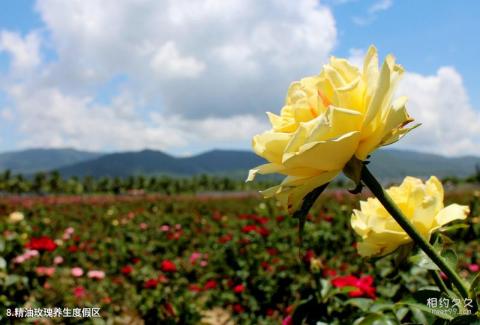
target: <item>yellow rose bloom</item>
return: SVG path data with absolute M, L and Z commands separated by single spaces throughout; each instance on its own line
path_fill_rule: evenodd
M 265 197 L 275 196 L 292 212 L 298 208 L 304 196 L 317 187 L 329 182 L 339 174 L 349 160 L 353 157 L 363 160 L 378 147 L 395 142 L 411 129 L 403 127 L 412 120 L 405 109 L 406 97 L 393 98 L 394 91 L 399 80 L 404 71 L 400 65 L 396 64 L 393 56 L 388 54 L 380 70 L 378 66 L 378 57 L 376 48 L 371 46 L 366 55 L 362 69 L 357 68 L 344 59 L 332 57 L 329 63 L 325 65 L 319 75 L 308 77 L 293 83 L 289 87 L 285 103 L 279 115 L 267 113 L 273 129 L 253 137 L 253 148 L 256 154 L 266 159 L 269 163 L 251 169 L 247 181 L 253 180 L 256 174 L 280 173 L 287 176 L 281 184 L 263 191 Z
M 17 223 L 25 219 L 23 213 L 16 211 L 14 212 L 12 212 L 9 216 L 9 221 L 12 223 Z
M 469 207 L 455 204 L 444 207 L 444 192 L 442 183 L 433 175 L 424 183 L 420 179 L 412 177 L 406 177 L 400 186 L 389 187 L 386 191 L 395 203 L 420 234 L 428 241 L 432 233 L 444 225 L 454 220 L 465 219 L 469 212 Z M 376 198 L 370 198 L 360 202 L 360 210 L 354 210 L 351 221 L 351 225 L 356 233 L 361 236 L 363 241 L 358 243 L 357 247 L 359 254 L 366 257 L 381 256 L 391 253 L 401 245 L 411 242 L 412 240 Z

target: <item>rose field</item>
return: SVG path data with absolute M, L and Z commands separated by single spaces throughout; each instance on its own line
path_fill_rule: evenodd
M 294 324 L 315 320 L 316 324 L 395 324 L 399 323 L 440 324 L 448 322 L 448 318 L 434 316 L 427 307 L 427 299 L 437 297 L 435 269 L 424 255 L 419 254 L 408 257 L 402 249 L 383 259 L 366 259 L 359 256 L 355 248 L 358 238 L 351 229 L 350 220 L 352 208 L 358 208 L 358 196 L 340 190 L 324 193 L 308 216 L 300 243 L 297 220 L 284 214 L 273 200 L 263 200 L 255 195 L 191 196 L 156 196 L 152 195 L 122 196 L 95 195 L 87 196 L 8 197 L 1 199 L 0 279 L 2 315 L 7 315 L 7 308 L 13 316 L 1 322 L 50 324 L 55 323 L 136 324 Z M 446 225 L 442 235 L 434 236 L 430 242 L 441 241 L 447 249 L 449 263 L 455 264 L 463 278 L 472 278 L 480 269 L 480 192 L 473 190 L 447 193 L 445 200 L 470 205 L 470 214 L 465 222 Z M 86 307 L 100 308 L 100 317 L 46 317 L 57 308 L 64 310 Z M 20 313 L 37 308 L 43 310 L 35 317 L 23 318 Z M 449 291 L 454 292 L 445 274 L 441 274 Z M 459 257 L 447 248 L 454 243 Z

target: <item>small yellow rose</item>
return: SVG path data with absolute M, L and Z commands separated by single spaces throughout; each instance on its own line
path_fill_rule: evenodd
M 14 212 L 12 212 L 9 216 L 9 222 L 13 223 L 17 223 L 25 219 L 23 213 L 16 211 Z
M 411 129 L 403 127 L 411 121 L 405 107 L 406 96 L 393 100 L 394 91 L 404 69 L 396 63 L 392 55 L 387 56 L 380 71 L 378 65 L 378 56 L 375 47 L 371 46 L 366 54 L 363 69 L 357 68 L 344 59 L 331 58 L 329 64 L 325 65 L 319 75 L 308 77 L 293 83 L 289 87 L 285 103 L 279 115 L 267 113 L 273 128 L 253 138 L 253 148 L 256 154 L 270 162 L 250 170 L 247 181 L 253 180 L 256 174 L 280 173 L 287 176 L 280 185 L 268 189 L 262 192 L 265 197 L 276 196 L 290 212 L 297 210 L 304 196 L 314 189 L 330 181 L 340 173 L 348 161 L 353 157 L 363 160 L 378 147 L 395 142 Z
M 424 183 L 420 179 L 412 177 L 406 177 L 400 186 L 391 187 L 386 191 L 406 217 L 425 239 L 429 240 L 432 233 L 444 225 L 454 220 L 465 219 L 469 212 L 469 207 L 455 204 L 444 207 L 444 192 L 442 183 L 433 175 Z M 393 218 L 376 198 L 370 198 L 360 202 L 360 210 L 354 210 L 351 221 L 351 225 L 356 233 L 361 236 L 363 241 L 359 243 L 357 247 L 359 254 L 366 257 L 387 255 L 402 245 L 413 241 Z

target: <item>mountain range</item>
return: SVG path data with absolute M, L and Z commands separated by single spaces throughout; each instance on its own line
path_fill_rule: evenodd
M 186 176 L 205 173 L 206 174 L 227 175 L 235 177 L 245 177 L 248 169 L 263 163 L 263 159 L 248 151 L 222 150 L 214 150 L 188 157 L 176 157 L 160 151 L 149 150 L 109 153 L 90 152 L 71 149 L 28 149 L 26 150 L 0 153 L 0 171 L 9 169 L 14 173 L 20 173 L 28 176 L 40 171 L 47 171 L 58 170 L 64 177 L 75 176 L 81 177 L 89 175 L 95 177 L 123 177 L 140 174 L 149 175 L 156 175 L 165 174 L 175 176 Z M 451 176 L 463 177 L 471 175 L 475 172 L 475 166 L 480 164 L 480 157 L 471 156 L 451 157 L 425 153 L 392 149 L 383 149 L 375 152 L 371 159 L 370 167 L 380 178 L 393 180 L 402 178 L 407 175 L 416 176 L 424 176 L 435 175 L 440 177 Z

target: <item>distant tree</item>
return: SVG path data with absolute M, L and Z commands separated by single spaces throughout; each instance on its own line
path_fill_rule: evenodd
M 48 192 L 48 189 L 47 176 L 45 172 L 38 172 L 34 175 L 33 182 L 31 188 L 34 193 L 40 194 Z
M 63 183 L 59 171 L 55 170 L 50 173 L 48 182 L 50 191 L 53 193 L 59 193 L 61 192 Z

